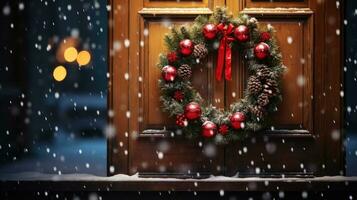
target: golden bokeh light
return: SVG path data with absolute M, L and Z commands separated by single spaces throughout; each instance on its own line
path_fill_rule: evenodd
M 62 40 L 61 41 L 58 46 L 56 52 L 56 59 L 58 63 L 63 63 L 67 62 L 64 57 L 64 53 L 68 48 L 73 47 L 77 49 L 78 45 L 79 47 L 80 42 L 78 39 L 78 38 L 71 37 L 67 37 Z M 51 47 L 55 47 L 56 40 L 54 39 L 52 39 L 51 41 L 50 39 Z
M 67 62 L 72 62 L 76 60 L 78 55 L 78 53 L 77 49 L 73 47 L 71 47 L 67 48 L 64 52 L 64 57 Z
M 90 62 L 91 58 L 91 56 L 89 52 L 87 51 L 83 51 L 79 52 L 79 53 L 77 57 L 77 61 L 80 66 L 82 66 L 86 65 Z
M 65 79 L 67 75 L 67 71 L 65 67 L 61 66 L 57 66 L 54 70 L 53 72 L 53 76 L 55 80 L 59 82 L 64 80 Z

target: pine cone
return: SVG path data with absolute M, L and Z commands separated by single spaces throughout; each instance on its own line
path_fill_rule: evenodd
M 262 84 L 259 79 L 255 76 L 251 76 L 248 81 L 248 87 L 247 85 L 248 91 L 252 94 L 258 94 L 262 89 Z
M 276 88 L 278 85 L 276 80 L 269 78 L 267 79 L 266 80 L 265 85 L 266 85 L 271 88 Z
M 267 105 L 268 105 L 269 101 L 269 95 L 265 93 L 261 93 L 263 94 L 260 94 L 257 101 L 259 105 L 259 106 L 264 107 Z
M 256 106 L 250 108 L 252 109 L 250 109 L 252 114 L 256 117 L 262 119 L 265 114 L 265 109 L 262 107 L 258 105 Z
M 192 75 L 192 71 L 190 66 L 186 64 L 181 65 L 178 69 L 178 76 L 182 78 L 183 79 L 189 79 Z
M 278 84 L 277 84 L 276 80 L 269 78 L 267 79 L 266 80 L 266 81 L 264 85 L 264 93 L 268 95 L 269 95 L 269 97 L 275 96 L 279 92 L 278 88 Z
M 271 74 L 271 70 L 266 66 L 264 65 L 258 69 L 257 70 L 257 77 L 262 80 L 264 80 L 270 77 Z
M 205 58 L 207 56 L 208 52 L 208 51 L 204 44 L 198 44 L 194 46 L 193 55 L 196 58 L 200 59 L 200 60 Z

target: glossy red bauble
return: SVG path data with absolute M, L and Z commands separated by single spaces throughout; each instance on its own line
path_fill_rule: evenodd
M 216 132 L 217 127 L 216 124 L 210 121 L 207 121 L 202 124 L 202 136 L 206 138 L 210 138 L 214 136 Z
M 235 29 L 234 34 L 234 35 L 239 42 L 245 42 L 249 40 L 249 30 L 247 26 L 243 25 L 240 25 Z
M 217 28 L 215 24 L 206 24 L 203 28 L 203 33 L 204 37 L 208 40 L 211 40 L 215 38 L 217 34 Z
M 177 71 L 175 67 L 168 65 L 162 68 L 162 76 L 164 80 L 170 82 L 174 81 L 177 75 Z
M 260 42 L 259 44 L 255 46 L 254 51 L 254 53 L 256 57 L 257 58 L 261 60 L 262 60 L 268 57 L 270 53 L 270 46 L 267 44 L 263 42 Z
M 183 40 L 179 43 L 180 49 L 181 54 L 185 56 L 187 56 L 191 55 L 193 50 L 194 46 L 192 41 L 188 39 L 185 39 Z
M 187 104 L 185 107 L 184 113 L 186 118 L 190 120 L 194 120 L 200 118 L 201 114 L 201 108 L 199 104 L 195 102 L 190 102 L 192 103 Z
M 245 120 L 245 114 L 241 112 L 237 112 L 233 114 L 230 118 L 231 126 L 235 129 L 239 129 L 243 128 L 242 125 Z

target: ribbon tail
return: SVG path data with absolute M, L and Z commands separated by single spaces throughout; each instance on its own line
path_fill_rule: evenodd
M 232 50 L 230 45 L 228 44 L 226 44 L 226 48 L 225 63 L 225 79 L 227 80 L 231 80 L 232 75 L 231 74 L 231 63 L 232 57 L 231 59 L 232 54 Z
M 216 80 L 220 81 L 222 76 L 224 66 L 225 56 L 226 40 L 223 38 L 220 43 L 220 45 L 218 51 L 217 63 L 216 70 Z

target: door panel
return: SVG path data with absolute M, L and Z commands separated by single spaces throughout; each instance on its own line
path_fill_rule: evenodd
M 242 175 L 247 176 L 301 175 L 306 176 L 324 174 L 337 174 L 342 167 L 341 150 L 340 130 L 340 100 L 339 96 L 341 71 L 336 67 L 340 59 L 340 41 L 336 31 L 340 26 L 338 10 L 334 2 L 301 0 L 281 1 L 247 0 L 240 1 L 232 0 L 188 0 L 182 1 L 164 0 L 117 1 L 112 0 L 113 9 L 112 15 L 113 23 L 111 41 L 121 41 L 126 46 L 118 52 L 114 51 L 111 58 L 111 107 L 115 114 L 111 122 L 115 125 L 117 133 L 115 139 L 110 140 L 110 163 L 120 170 L 116 172 L 154 176 L 186 174 L 191 176 L 206 174 Z M 167 113 L 162 113 L 159 98 L 158 80 L 161 74 L 156 66 L 159 53 L 166 53 L 163 36 L 170 31 L 170 27 L 190 23 L 199 14 L 211 14 L 214 7 L 226 5 L 235 16 L 242 12 L 258 18 L 260 26 L 273 25 L 276 30 L 276 38 L 283 56 L 283 61 L 287 68 L 282 80 L 283 101 L 277 113 L 271 115 L 272 127 L 258 133 L 252 133 L 248 138 L 226 146 L 218 146 L 185 139 L 174 129 L 174 119 L 170 119 Z M 242 98 L 248 75 L 243 56 L 237 53 L 233 56 L 232 81 L 216 81 L 214 77 L 216 55 L 213 51 L 206 64 L 194 68 L 193 85 L 208 102 L 219 108 L 228 108 L 229 104 Z M 326 15 L 335 18 L 328 27 L 325 23 Z M 121 8 L 131 12 L 118 12 Z M 336 61 L 332 59 L 332 54 L 336 55 Z
M 310 15 L 306 19 L 300 18 L 284 20 L 278 19 L 260 19 L 261 22 L 270 24 L 274 26 L 276 30 L 276 37 L 282 53 L 283 51 L 283 62 L 287 69 L 282 80 L 282 86 L 283 102 L 279 105 L 278 112 L 273 116 L 274 118 L 273 126 L 277 128 L 303 129 L 312 132 L 311 121 L 312 117 L 311 98 L 313 93 L 311 85 L 312 78 L 311 59 L 311 48 L 312 43 L 310 39 L 313 35 L 309 26 Z
M 164 45 L 164 35 L 169 32 L 171 27 L 182 25 L 186 23 L 191 23 L 198 14 L 208 14 L 212 13 L 213 1 L 184 1 L 180 2 L 174 1 L 130 1 L 130 8 L 133 13 L 129 17 L 130 31 L 136 34 L 130 34 L 130 53 L 129 60 L 130 64 L 129 75 L 130 88 L 129 93 L 130 116 L 129 125 L 129 166 L 130 173 L 134 173 L 138 172 L 142 175 L 149 174 L 153 175 L 157 174 L 183 174 L 194 175 L 198 172 L 202 174 L 207 173 L 214 173 L 222 169 L 216 166 L 223 166 L 223 157 L 219 156 L 214 156 L 208 157 L 204 156 L 204 145 L 198 146 L 199 141 L 192 143 L 181 137 L 174 134 L 174 120 L 161 110 L 160 93 L 158 86 L 158 80 L 161 75 L 159 70 L 156 66 L 159 54 L 167 52 Z M 197 66 L 193 73 L 197 76 L 193 79 L 193 84 L 203 97 L 212 103 L 216 99 L 223 99 L 223 92 L 215 92 L 210 88 L 217 87 L 213 80 L 213 67 Z M 223 148 L 216 148 L 215 154 L 223 155 Z M 224 84 L 220 83 L 221 89 L 216 91 L 224 91 Z
M 301 60 L 305 60 L 303 53 L 304 38 L 303 34 L 304 32 L 302 28 L 300 28 L 302 25 L 301 21 L 290 22 L 278 21 L 269 23 L 274 26 L 277 32 L 276 33 L 280 47 L 281 51 L 284 52 L 283 63 L 287 66 L 287 70 L 283 77 L 282 84 L 282 93 L 284 97 L 284 101 L 282 103 L 279 107 L 279 111 L 276 115 L 274 121 L 276 125 L 294 125 L 298 127 L 299 124 L 303 124 L 303 110 L 301 105 L 304 101 L 303 97 L 305 78 L 304 73 L 303 75 L 304 69 Z
M 160 90 L 158 90 L 158 80 L 161 75 L 160 69 L 156 66 L 159 61 L 157 56 L 161 53 L 166 52 L 164 41 L 164 36 L 168 33 L 173 26 L 177 27 L 186 23 L 185 21 L 169 21 L 167 18 L 164 24 L 161 19 L 157 20 L 148 20 L 145 22 L 148 28 L 143 30 L 148 30 L 147 43 L 143 43 L 144 49 L 144 54 L 148 54 L 148 66 L 144 63 L 141 69 L 144 73 L 141 79 L 143 83 L 144 96 L 140 94 L 140 98 L 142 98 L 145 103 L 143 107 L 145 115 L 144 129 L 157 128 L 161 128 L 164 126 L 174 126 L 174 120 L 171 118 L 167 118 L 168 114 L 162 111 L 161 107 L 161 103 L 159 100 L 160 94 Z M 210 79 L 212 71 L 205 65 L 200 65 L 193 68 L 193 74 L 197 75 L 192 81 L 194 86 L 200 93 L 202 97 L 212 102 L 211 96 L 212 87 L 210 83 Z M 190 21 L 193 19 L 187 19 Z

